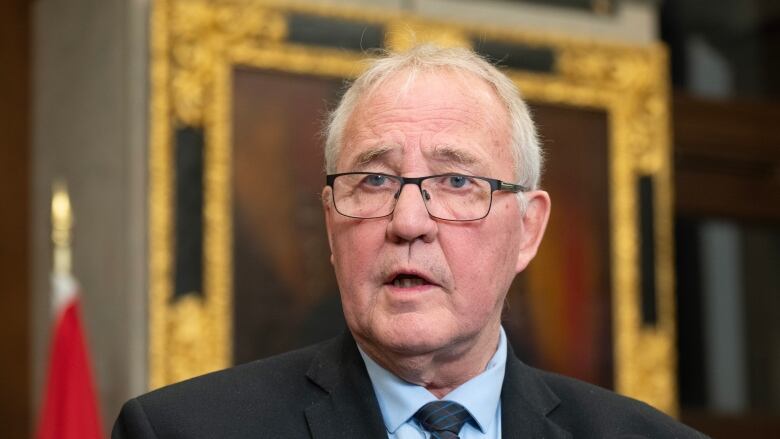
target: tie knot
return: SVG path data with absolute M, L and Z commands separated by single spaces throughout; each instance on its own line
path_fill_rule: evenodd
M 463 425 L 471 419 L 471 415 L 464 407 L 457 403 L 452 401 L 434 401 L 426 404 L 417 411 L 414 416 L 424 429 L 431 432 L 433 438 L 438 438 L 445 439 L 456 438 Z

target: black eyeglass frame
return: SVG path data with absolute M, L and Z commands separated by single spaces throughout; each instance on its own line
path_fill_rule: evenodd
M 439 174 L 421 177 L 406 177 L 378 172 L 346 172 L 326 175 L 326 186 L 331 187 L 331 195 L 336 211 L 345 217 L 359 219 L 373 219 L 382 218 L 393 215 L 396 205 L 394 204 L 392 209 L 388 214 L 372 217 L 356 217 L 342 213 L 338 208 L 335 198 L 335 190 L 333 183 L 337 177 L 347 175 L 377 175 L 393 179 L 402 183 L 393 197 L 397 200 L 405 185 L 412 184 L 417 186 L 424 201 L 426 195 L 422 187 L 422 182 L 428 179 L 442 177 L 459 177 L 474 178 L 486 181 L 490 185 L 491 191 L 490 203 L 486 212 L 482 217 L 464 220 L 440 218 L 430 213 L 427 203 L 424 202 L 426 210 L 431 217 L 444 221 L 461 222 L 477 221 L 487 217 L 492 208 L 493 192 L 500 191 L 516 193 L 529 191 L 529 188 L 518 184 L 508 183 L 498 179 L 486 177 L 455 173 L 451 173 Z

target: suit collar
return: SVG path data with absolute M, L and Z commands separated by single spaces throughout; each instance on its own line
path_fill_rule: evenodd
M 326 344 L 316 356 L 307 373 L 307 377 L 326 392 L 327 396 L 304 411 L 313 439 L 386 437 L 387 434 L 368 374 L 353 339 L 349 333 L 346 333 Z
M 313 439 L 386 437 L 387 433 L 373 389 L 364 364 L 351 335 L 347 330 L 343 335 L 328 342 L 316 356 L 306 374 L 308 378 L 327 393 L 326 397 L 304 410 Z M 501 393 L 502 415 L 502 438 L 521 438 L 570 439 L 573 435 L 547 417 L 560 403 L 559 399 L 533 369 L 525 365 L 517 357 L 509 344 L 504 382 Z
M 560 403 L 560 400 L 544 382 L 533 369 L 527 366 L 516 357 L 510 345 L 507 357 L 507 364 L 501 396 L 502 412 L 502 438 L 572 438 L 571 433 L 567 431 L 547 417 Z

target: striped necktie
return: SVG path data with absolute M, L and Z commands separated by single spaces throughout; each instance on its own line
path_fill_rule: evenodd
M 426 431 L 430 431 L 432 439 L 458 439 L 458 434 L 464 424 L 472 418 L 468 411 L 462 406 L 456 402 L 439 400 L 431 402 L 426 404 L 415 413 L 414 417 Z

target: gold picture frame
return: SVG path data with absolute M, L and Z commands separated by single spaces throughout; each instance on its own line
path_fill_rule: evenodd
M 351 78 L 358 75 L 364 53 L 288 42 L 288 15 L 300 14 L 382 25 L 385 47 L 402 50 L 414 41 L 434 41 L 444 45 L 470 45 L 472 35 L 551 51 L 555 56 L 551 72 L 509 71 L 527 99 L 544 103 L 602 110 L 608 115 L 610 201 L 609 205 L 614 381 L 616 391 L 645 401 L 673 415 L 677 411 L 672 232 L 672 202 L 667 55 L 662 45 L 633 46 L 497 28 L 441 22 L 398 12 L 302 5 L 292 6 L 265 0 L 159 0 L 154 3 L 151 28 L 150 199 L 149 384 L 153 388 L 231 365 L 231 250 L 230 171 L 231 69 L 236 65 L 337 78 Z M 203 235 L 202 292 L 174 299 L 175 232 L 174 139 L 177 125 L 203 127 Z M 640 201 L 635 182 L 641 177 L 652 183 L 651 202 L 651 251 L 656 317 L 652 326 L 642 322 L 641 239 Z

